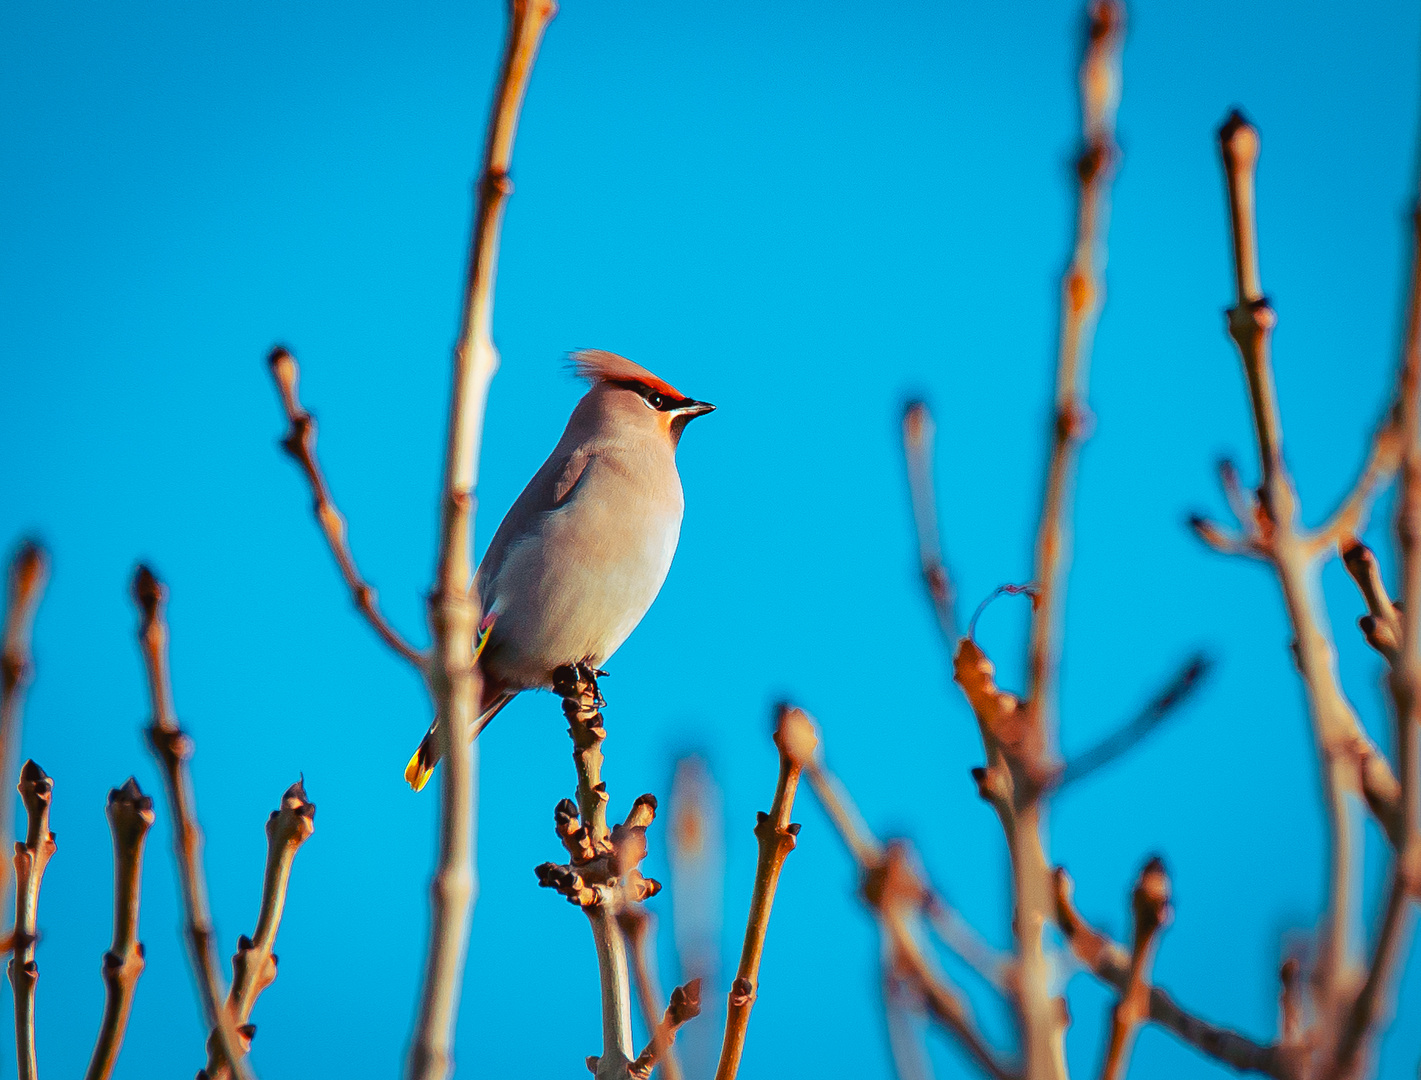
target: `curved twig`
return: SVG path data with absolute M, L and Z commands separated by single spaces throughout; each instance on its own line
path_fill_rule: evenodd
M 284 909 L 291 870 L 296 853 L 314 832 L 315 805 L 307 797 L 303 781 L 299 780 L 287 789 L 278 808 L 269 817 L 266 827 L 268 847 L 257 925 L 252 937 L 241 936 L 232 962 L 234 978 L 226 1000 L 226 1008 L 243 1041 L 243 1050 L 250 1050 L 251 1033 L 250 1016 L 258 996 L 277 978 L 277 958 L 273 950 Z M 229 1075 L 213 1035 L 208 1040 L 208 1063 L 198 1080 L 218 1080 Z
M 144 949 L 138 938 L 138 921 L 143 857 L 147 833 L 154 821 L 153 800 L 141 791 L 134 777 L 129 777 L 122 787 L 110 790 L 107 811 L 114 848 L 114 927 L 112 944 L 103 957 L 102 970 L 106 993 L 104 1011 L 99 1032 L 84 1080 L 108 1080 L 121 1048 L 138 981 L 144 969 Z

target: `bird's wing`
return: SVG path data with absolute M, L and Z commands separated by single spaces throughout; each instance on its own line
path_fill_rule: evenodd
M 537 527 L 542 515 L 558 509 L 569 500 L 596 454 L 584 447 L 578 447 L 564 457 L 555 451 L 533 477 L 500 523 L 478 569 L 477 582 L 481 597 L 496 580 L 508 551 Z M 491 598 L 484 597 L 486 605 Z

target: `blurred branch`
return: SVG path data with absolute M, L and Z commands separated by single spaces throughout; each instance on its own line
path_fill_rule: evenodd
M 1236 1032 L 1208 1023 L 1185 1011 L 1163 990 L 1156 986 L 1148 990 L 1149 1018 L 1204 1054 L 1241 1072 L 1257 1072 L 1282 1080 L 1296 1080 L 1287 1068 L 1278 1047 L 1262 1045 Z M 1132 954 L 1088 924 L 1075 908 L 1072 897 L 1073 885 L 1065 869 L 1057 867 L 1053 876 L 1057 922 L 1073 954 L 1097 979 L 1124 994 L 1131 980 Z
M 1335 655 L 1316 592 L 1316 556 L 1323 548 L 1300 529 L 1298 499 L 1283 456 L 1281 423 L 1270 355 L 1271 334 L 1278 320 L 1261 287 L 1256 226 L 1256 172 L 1260 143 L 1257 130 L 1235 111 L 1218 132 L 1228 192 L 1237 300 L 1228 314 L 1228 328 L 1242 358 L 1252 410 L 1261 477 L 1257 493 L 1257 511 L 1249 538 L 1250 545 L 1271 564 L 1279 580 L 1294 635 L 1294 655 L 1304 689 L 1321 765 L 1323 796 L 1329 836 L 1328 886 L 1313 975 L 1314 1002 L 1325 1031 L 1355 976 L 1354 886 L 1361 873 L 1356 833 L 1349 820 L 1349 801 L 1363 797 L 1374 808 L 1391 794 L 1397 783 L 1362 729 L 1337 680 Z M 1344 509 L 1343 519 L 1361 515 Z M 1383 820 L 1393 812 L 1383 807 Z M 1376 486 L 1367 478 L 1366 491 Z
M 35 992 L 38 975 L 35 953 L 37 938 L 37 912 L 41 882 L 49 860 L 56 850 L 55 838 L 49 827 L 53 785 L 49 776 L 31 759 L 21 767 L 18 790 L 27 814 L 27 828 L 24 843 L 15 843 L 14 858 L 16 889 L 13 952 L 8 969 L 14 998 L 17 1068 L 19 1080 L 37 1080 L 35 1036 Z
M 922 578 L 943 638 L 950 649 L 958 636 L 954 587 L 942 553 L 933 464 L 935 425 L 926 403 L 915 401 L 907 405 L 903 419 L 903 436 L 910 500 L 914 520 Z
M 226 1008 L 243 1041 L 243 1051 L 249 1050 L 252 1030 L 249 1019 L 257 998 L 277 977 L 277 958 L 273 950 L 284 909 L 291 871 L 296 853 L 314 832 L 315 805 L 308 800 L 302 780 L 286 789 L 279 808 L 270 815 L 266 827 L 268 849 L 257 925 L 253 937 L 240 936 L 237 951 L 233 958 L 233 981 L 227 997 Z M 209 1037 L 207 1067 L 198 1074 L 199 1080 L 218 1080 L 229 1075 L 215 1038 Z
M 881 965 L 881 983 L 888 1037 L 897 1080 L 934 1080 L 934 1075 L 926 1048 L 915 1023 L 915 1017 L 926 1012 L 922 997 L 908 979 L 899 976 L 894 969 L 892 939 L 886 928 L 880 926 L 884 954 Z
M 666 1069 L 669 1054 L 680 1027 L 700 1014 L 700 980 L 693 980 L 673 990 L 669 1003 L 660 1022 L 654 1026 L 647 1046 L 632 1063 L 629 1069 L 631 1080 L 648 1080 L 654 1067 L 661 1066 L 662 1075 L 668 1077 L 675 1071 Z
M 1387 654 L 1393 711 L 1396 771 L 1400 788 L 1400 821 L 1383 913 L 1361 987 L 1343 1018 L 1331 1076 L 1351 1080 L 1365 1075 L 1372 1043 L 1394 999 L 1396 977 L 1411 934 L 1412 902 L 1421 898 L 1421 204 L 1413 206 L 1413 258 L 1402 360 L 1398 377 L 1396 414 L 1401 450 L 1401 479 L 1394 524 L 1401 564 L 1401 603 L 1390 605 L 1369 551 L 1370 573 L 1354 573 L 1368 603 L 1373 632 L 1366 635 L 1371 642 L 1381 629 L 1377 619 L 1385 618 L 1386 632 L 1396 643 Z
M 481 679 L 472 658 L 481 603 L 473 588 L 473 502 L 488 390 L 499 360 L 491 335 L 497 257 L 503 210 L 512 189 L 509 172 L 519 115 L 543 33 L 556 11 L 554 0 L 509 0 L 504 52 L 492 101 L 475 207 L 461 323 L 454 355 L 438 529 L 437 571 L 428 602 L 432 647 L 426 673 L 436 719 L 436 747 L 443 764 L 436 868 L 431 881 L 431 921 L 416 1022 L 408 1058 L 407 1080 L 441 1080 L 452 1071 L 452 1048 L 475 886 L 473 851 L 475 831 L 475 753 L 468 740 L 479 710 Z
M 738 1074 L 751 1012 L 758 990 L 758 973 L 779 876 L 786 856 L 794 849 L 800 826 L 790 821 L 803 759 L 812 756 L 817 740 L 813 723 L 801 710 L 783 704 L 778 711 L 774 741 L 779 753 L 779 774 L 770 813 L 759 813 L 754 831 L 758 844 L 758 859 L 746 929 L 737 974 L 729 994 L 726 1024 L 720 1057 L 715 1076 L 716 1080 L 732 1080 Z
M 35 542 L 25 542 L 15 551 L 8 568 L 2 642 L 0 646 L 0 778 L 5 784 L 14 774 L 20 741 L 24 696 L 33 673 L 32 636 L 34 618 L 48 578 L 49 562 L 47 553 Z M 0 797 L 0 838 L 13 837 L 13 799 Z M 0 897 L 5 894 L 10 865 L 9 860 L 0 857 Z M 12 943 L 4 942 L 3 949 L 7 952 Z
M 1195 654 L 1173 679 L 1138 715 L 1091 747 L 1068 761 L 1060 773 L 1056 786 L 1061 788 L 1080 780 L 1120 757 L 1140 742 L 1159 726 L 1175 708 L 1189 698 L 1209 672 L 1212 664 L 1203 654 Z
M 202 833 L 196 817 L 195 799 L 188 762 L 194 751 L 193 741 L 181 730 L 174 711 L 167 655 L 168 630 L 165 618 L 167 590 L 148 567 L 139 565 L 132 582 L 132 595 L 140 613 L 138 639 L 146 670 L 152 714 L 146 737 L 162 772 L 173 823 L 172 829 L 175 859 L 178 867 L 186 940 L 206 1024 L 213 1030 L 220 1050 L 240 1080 L 251 1080 L 252 1073 L 242 1054 L 242 1041 L 222 1003 L 224 992 L 216 965 L 215 940 L 202 861 Z
M 1138 1027 L 1150 1017 L 1151 965 L 1158 935 L 1170 918 L 1170 882 L 1162 861 L 1155 856 L 1142 869 L 1132 897 L 1133 941 L 1125 985 L 1112 1012 L 1108 1048 L 1101 1074 L 1102 1080 L 1123 1080 Z
M 630 970 L 638 1008 L 649 1036 L 649 1044 L 637 1060 L 650 1056 L 649 1060 L 659 1068 L 662 1080 L 680 1080 L 682 1073 L 669 1041 L 665 1041 L 660 1019 L 662 994 L 658 977 L 655 950 L 654 916 L 642 906 L 629 904 L 617 913 L 617 922 L 630 953 Z M 697 991 L 696 1007 L 699 1012 L 699 979 L 692 979 Z M 674 1040 L 674 1028 L 669 1035 Z
M 1049 869 L 1042 842 L 1041 788 L 1053 768 L 1061 626 L 1070 556 L 1070 504 L 1080 448 L 1090 423 L 1086 395 L 1088 363 L 1103 296 L 1110 186 L 1118 156 L 1114 129 L 1121 84 L 1120 57 L 1124 34 L 1124 8 L 1115 0 L 1096 0 L 1091 4 L 1080 76 L 1080 98 L 1084 146 L 1076 162 L 1079 191 L 1073 253 L 1062 283 L 1061 331 L 1057 362 L 1053 431 L 1036 542 L 1034 580 L 1038 588 L 1029 635 L 1025 724 L 1031 731 L 1029 756 L 1015 758 L 1012 813 L 1002 816 L 1011 855 L 1017 944 L 1016 986 L 1023 1031 L 1026 1076 L 1031 1080 L 1065 1080 L 1064 1011 L 1054 996 L 1041 935 L 1052 916 Z
M 360 573 L 349 546 L 347 522 L 334 503 L 316 455 L 317 422 L 299 401 L 299 367 L 293 355 L 286 348 L 278 346 L 270 352 L 268 362 L 290 427 L 279 444 L 304 473 L 313 496 L 313 509 L 318 523 L 356 607 L 379 637 L 394 653 L 421 670 L 425 659 L 419 651 L 407 643 L 379 610 L 375 592 Z
M 103 957 L 102 970 L 106 993 L 104 1010 L 98 1036 L 84 1080 L 108 1080 L 120 1052 L 138 981 L 144 969 L 144 949 L 138 938 L 138 925 L 142 864 L 147 832 L 154 821 L 153 800 L 141 791 L 134 777 L 130 777 L 121 788 L 110 789 L 107 810 L 114 851 L 114 923 L 112 944 Z

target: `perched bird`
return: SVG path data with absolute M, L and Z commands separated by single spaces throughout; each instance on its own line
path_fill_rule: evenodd
M 687 422 L 714 409 L 714 405 L 691 399 L 632 361 L 608 352 L 588 350 L 573 355 L 576 372 L 591 385 L 572 413 L 560 441 L 504 517 L 478 569 L 475 581 L 485 614 L 480 627 L 479 662 L 483 683 L 479 717 L 470 734 L 475 735 L 521 690 L 550 687 L 556 668 L 580 662 L 600 668 L 642 620 L 663 584 L 677 545 L 685 505 L 674 454 Z M 424 786 L 438 758 L 433 725 L 408 765 L 404 776 L 416 791 Z

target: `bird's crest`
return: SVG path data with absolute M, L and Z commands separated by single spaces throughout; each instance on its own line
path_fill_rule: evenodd
M 629 384 L 655 391 L 673 399 L 680 399 L 684 396 L 675 388 L 642 367 L 619 355 L 601 350 L 581 350 L 572 354 L 571 358 L 576 374 L 592 383 L 601 382 Z

